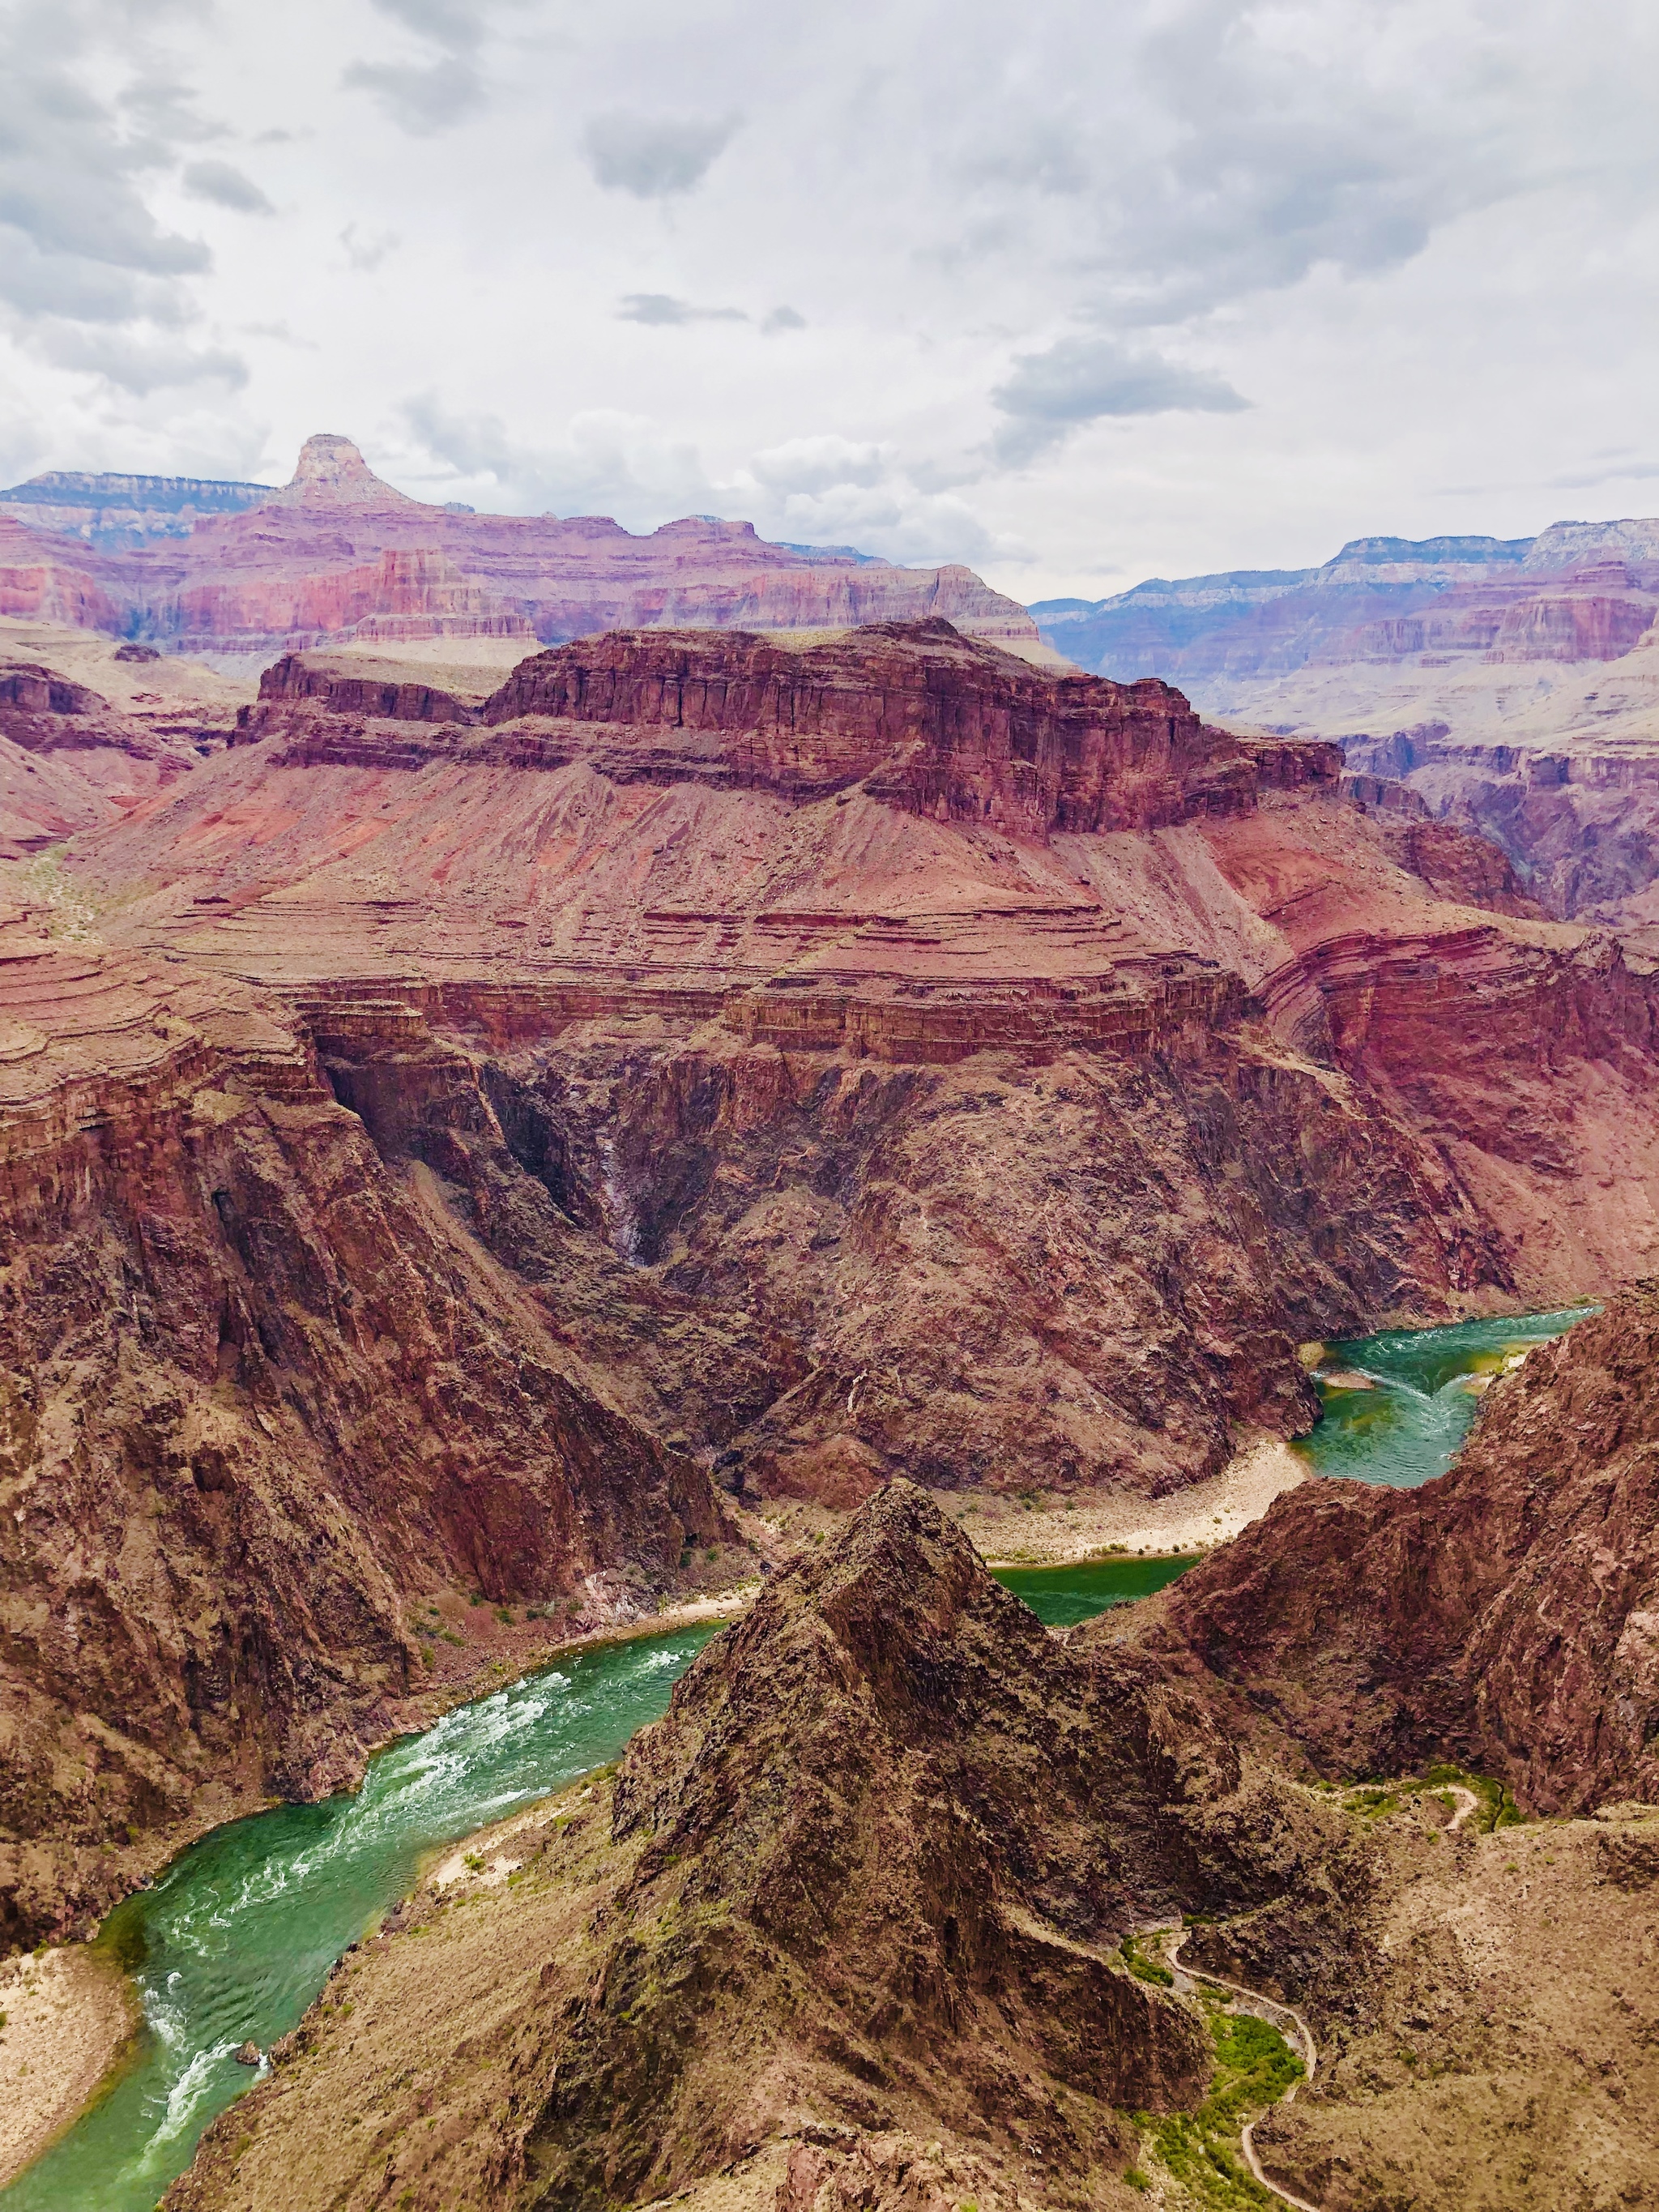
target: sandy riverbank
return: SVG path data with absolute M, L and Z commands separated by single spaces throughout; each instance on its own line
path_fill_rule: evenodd
M 960 1493 L 934 1492 L 940 1508 L 959 1522 L 991 1564 L 1060 1564 L 1119 1547 L 1129 1555 L 1192 1552 L 1229 1540 L 1264 1513 L 1274 1498 L 1309 1478 L 1310 1463 L 1279 1438 L 1263 1438 L 1214 1477 L 1154 1501 L 1118 1493 L 1083 1494 L 1067 1504 L 1044 1501 L 1028 1508 L 1018 1499 L 979 1493 L 965 1506 Z
M 129 1989 L 112 1960 L 76 1944 L 0 1964 L 0 2012 L 6 2022 L 0 2033 L 0 2187 L 3 2187 L 71 2122 L 117 2061 L 137 2022 Z

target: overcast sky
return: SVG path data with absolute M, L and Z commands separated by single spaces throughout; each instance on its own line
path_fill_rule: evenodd
M 1018 597 L 1115 592 L 1148 574 L 1316 562 L 1357 533 L 1531 532 L 1553 520 L 1659 511 L 1655 377 L 1659 10 L 1648 0 L 844 0 L 809 9 L 768 0 L 0 0 L 0 483 L 57 466 L 286 478 L 309 431 L 344 432 L 403 489 L 507 511 L 611 514 L 635 530 L 689 511 L 750 517 L 767 536 L 971 564 Z

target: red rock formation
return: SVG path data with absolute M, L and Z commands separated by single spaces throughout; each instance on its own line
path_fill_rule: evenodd
M 349 440 L 326 435 L 307 441 L 293 482 L 257 508 L 201 521 L 190 534 L 99 556 L 0 517 L 0 555 L 29 565 L 0 571 L 0 612 L 20 611 L 140 634 L 182 651 L 247 653 L 306 647 L 329 636 L 537 635 L 547 641 L 618 627 L 699 624 L 757 629 L 840 628 L 872 620 L 942 617 L 999 643 L 1037 647 L 1036 627 L 1024 610 L 958 565 L 915 571 L 830 553 L 805 555 L 759 539 L 750 524 L 690 517 L 636 538 L 608 519 L 479 515 L 414 501 L 374 477 Z
M 1516 660 L 1598 660 L 1620 658 L 1649 630 L 1659 609 L 1659 524 L 1558 525 L 1534 538 L 1355 539 L 1319 569 L 1243 571 L 1174 580 L 1152 580 L 1097 604 L 1072 599 L 1040 604 L 1033 610 L 1049 643 L 1087 667 L 1126 681 L 1154 673 L 1188 683 L 1284 674 L 1304 667 L 1414 661 L 1425 655 Z
M 1659 1797 L 1659 1286 L 1649 1282 L 1626 1290 L 1487 1392 L 1472 1437 L 1450 1474 L 1413 1492 L 1315 1480 L 1278 1499 L 1266 1517 L 1184 1578 L 1169 1599 L 1164 1636 L 1183 1644 L 1325 1773 L 1390 1774 L 1447 1758 L 1503 1778 L 1533 1814 L 1579 1813 L 1608 1799 Z
M 28 662 L 0 663 L 0 859 L 16 859 L 58 843 L 75 831 L 95 826 L 197 768 L 204 748 L 196 726 L 185 732 L 116 712 L 102 696 L 46 666 Z
M 568 2206 L 678 2199 L 807 2212 L 948 2212 L 971 2181 L 994 2212 L 1037 2202 L 1124 2209 L 1136 2199 L 1118 2180 L 1139 2140 L 1124 2114 L 1195 2104 L 1212 2073 L 1212 2043 L 1200 2009 L 1128 1969 L 1121 1945 L 1138 1921 L 1326 1891 L 1350 1852 L 1337 1816 L 1243 1765 L 1194 1698 L 1107 1653 L 1081 1661 L 993 1583 L 968 1542 L 908 1483 L 886 1489 L 824 1553 L 774 1580 L 746 1617 L 709 1645 L 677 1688 L 668 1717 L 635 1739 L 613 1785 L 604 1777 L 510 1839 L 523 1871 L 514 1890 L 464 1886 L 397 1917 L 274 2056 L 275 2072 L 207 2137 L 169 2212 L 310 2212 L 418 2184 L 434 2200 Z M 416 1975 L 415 1910 L 447 1964 Z M 386 2116 L 385 2128 L 340 2129 L 342 2108 Z M 482 2111 L 476 2084 L 485 2053 L 493 2087 Z
M 405 1599 L 455 1588 L 553 1603 L 590 1623 L 647 1608 L 678 1576 L 682 1547 L 720 1533 L 708 1483 L 599 1395 L 522 1292 L 417 1185 L 394 1178 L 319 1078 L 307 1042 L 244 989 L 172 967 L 38 938 L 15 918 L 0 938 L 0 1203 L 5 1273 L 0 1316 L 0 1942 L 29 1942 L 99 1911 L 191 1828 L 275 1791 L 315 1797 L 353 1780 L 367 1747 L 419 1717 L 423 1675 L 403 1613 Z
M 412 682 L 392 682 L 341 672 L 337 666 L 310 666 L 301 655 L 289 655 L 261 674 L 258 702 L 311 702 L 325 714 L 403 721 L 470 723 L 475 719 L 471 711 L 446 690 Z M 240 732 L 264 734 L 268 722 L 253 709 L 243 708 L 238 717 Z
M 33 622 L 51 622 L 121 634 L 127 611 L 118 584 L 113 590 L 108 564 L 76 541 L 57 538 L 0 516 L 0 617 Z
M 1157 681 L 1130 687 L 1041 673 L 937 622 L 869 625 L 853 637 L 801 651 L 746 634 L 617 632 L 564 647 L 524 662 L 483 708 L 486 724 L 579 723 L 720 738 L 719 754 L 743 779 L 802 796 L 820 796 L 868 778 L 871 793 L 937 819 L 984 822 L 1042 837 L 1050 830 L 1147 829 L 1199 813 L 1242 811 L 1255 799 L 1253 760 L 1224 733 L 1205 728 L 1181 696 Z
M 283 991 L 324 1039 L 331 1079 L 391 1158 L 429 1164 L 505 1261 L 546 1287 L 580 1278 L 581 1313 L 556 1322 L 614 1372 L 656 1363 L 641 1419 L 672 1421 L 746 1486 L 854 1499 L 902 1468 L 943 1483 L 1167 1485 L 1220 1465 L 1249 1425 L 1294 1431 L 1313 1413 L 1294 1343 L 1485 1300 L 1554 1302 L 1659 1260 L 1659 1144 L 1652 984 L 1601 939 L 1440 896 L 1518 902 L 1480 847 L 1340 798 L 1333 749 L 1207 733 L 1166 690 L 1043 677 L 976 643 L 886 627 L 863 639 L 797 652 L 763 639 L 642 637 L 582 644 L 530 661 L 490 708 L 559 708 L 475 727 L 328 713 L 324 696 L 263 699 L 234 750 L 88 847 L 86 866 L 131 938 Z M 727 1403 L 713 1382 L 724 1352 L 663 1358 L 670 1310 L 752 1350 Z M 526 1177 L 554 1210 L 532 1221 Z

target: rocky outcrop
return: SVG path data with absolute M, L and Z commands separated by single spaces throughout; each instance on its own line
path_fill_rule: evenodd
M 548 641 L 618 627 L 701 625 L 764 629 L 846 627 L 872 620 L 944 618 L 975 635 L 1042 654 L 1035 625 L 1024 611 L 960 565 L 914 571 L 836 551 L 804 551 L 762 541 L 749 524 L 689 517 L 635 538 L 608 518 L 488 515 L 412 501 L 375 477 L 349 440 L 328 434 L 307 441 L 292 483 L 247 510 L 202 519 L 186 538 L 157 537 L 123 550 L 99 552 L 0 515 L 0 613 L 25 612 L 142 636 L 178 651 L 250 653 L 303 648 L 329 639 L 525 635 Z
M 426 1182 L 391 1172 L 320 1079 L 307 1042 L 243 988 L 36 934 L 16 919 L 0 938 L 0 1942 L 25 1942 L 82 1923 L 195 1827 L 275 1792 L 314 1797 L 352 1782 L 367 1748 L 422 1712 L 420 1652 L 403 1624 L 405 1601 L 460 1588 L 552 1607 L 588 1626 L 648 1609 L 680 1579 L 682 1552 L 720 1531 L 708 1478 L 623 1413 Z
M 230 2202 L 289 2211 L 405 2189 L 413 2201 L 568 2208 L 678 2197 L 717 2175 L 732 2204 L 933 2206 L 950 2178 L 976 2172 L 992 2203 L 1128 2204 L 1118 2177 L 1137 2146 L 1122 2107 L 1157 2112 L 1198 2100 L 1212 2068 L 1211 2042 L 1197 2008 L 1127 1968 L 1121 1944 L 1136 1923 L 1188 1910 L 1237 1910 L 1318 1882 L 1346 1849 L 1337 1822 L 1250 1769 L 1188 1697 L 1107 1652 L 1079 1658 L 994 1585 L 966 1540 L 911 1486 L 888 1488 L 819 1556 L 777 1576 L 744 1620 L 715 1639 L 678 1686 L 667 1719 L 635 1739 L 614 1783 L 559 1801 L 507 1847 L 522 1869 L 514 1887 L 405 1911 L 443 1945 L 444 1974 L 410 1978 L 422 1946 L 401 1933 L 375 1940 L 278 2057 L 276 2073 L 211 2135 L 169 2206 L 198 2212 Z M 343 2107 L 376 2116 L 360 2136 L 329 2123 Z M 404 2132 L 404 2101 L 434 2125 Z M 475 2088 L 485 2063 L 493 2086 L 486 2112 Z
M 0 660 L 0 859 L 17 859 L 51 847 L 76 830 L 94 827 L 197 768 L 205 747 L 199 723 L 184 728 L 117 711 L 102 695 L 45 665 Z
M 1609 1799 L 1659 1799 L 1659 1286 L 1631 1286 L 1488 1391 L 1470 1441 L 1451 1473 L 1412 1492 L 1316 1480 L 1279 1498 L 1263 1520 L 1183 1579 L 1168 1600 L 1164 1638 L 1196 1655 L 1210 1674 L 1322 1773 L 1389 1774 L 1449 1759 L 1502 1778 L 1532 1814 L 1580 1813 Z
M 412 682 L 388 682 L 372 676 L 346 672 L 337 665 L 315 665 L 301 655 L 288 655 L 261 674 L 258 708 L 242 709 L 238 715 L 238 731 L 244 737 L 264 734 L 272 725 L 258 711 L 273 702 L 308 702 L 327 715 L 410 722 L 472 723 L 472 713 L 447 690 Z
M 1087 831 L 1150 828 L 1196 813 L 1242 811 L 1255 802 L 1255 759 L 1223 732 L 1206 729 L 1180 695 L 1155 682 L 1130 688 L 1041 673 L 939 621 L 867 626 L 846 640 L 800 650 L 748 635 L 615 633 L 526 660 L 484 706 L 486 723 L 568 722 L 721 740 L 719 751 L 738 778 L 811 799 L 871 778 L 871 793 L 937 819 L 981 822 L 1042 837 L 1051 829 Z

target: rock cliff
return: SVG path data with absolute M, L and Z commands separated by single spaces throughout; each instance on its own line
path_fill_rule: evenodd
M 1263 1520 L 1182 1580 L 1168 1601 L 1167 1633 L 1323 1772 L 1384 1775 L 1449 1759 L 1501 1777 L 1532 1814 L 1582 1813 L 1611 1799 L 1659 1800 L 1659 1293 L 1648 1283 L 1629 1287 L 1488 1391 L 1472 1437 L 1451 1473 L 1415 1492 L 1397 1492 L 1343 1481 L 1311 1481 L 1278 1500 Z
M 177 2210 L 351 2203 L 401 2189 L 422 2207 L 471 2197 L 504 2208 L 657 2201 L 721 2177 L 731 2203 L 930 2204 L 978 2185 L 992 2203 L 1130 2204 L 1119 2178 L 1139 2139 L 1115 2106 L 1158 2112 L 1198 2100 L 1211 2069 L 1210 2040 L 1198 2010 L 1127 1969 L 1121 1944 L 1135 1922 L 1191 1906 L 1232 1910 L 1324 1877 L 1346 1848 L 1339 1821 L 1247 1767 L 1194 1704 L 1106 1655 L 1079 1660 L 992 1582 L 965 1540 L 908 1484 L 884 1491 L 821 1556 L 777 1577 L 743 1622 L 715 1639 L 678 1687 L 667 1719 L 635 1739 L 615 1780 L 550 1806 L 505 1845 L 523 1870 L 510 1893 L 463 1881 L 398 1915 L 428 1927 L 425 1946 L 382 1936 L 279 2053 L 275 2075 L 219 2127 L 169 2202 Z M 363 2116 L 360 2132 L 329 2124 L 343 2106 Z M 410 1977 L 438 1942 L 445 1971 Z M 493 2070 L 488 2112 L 476 2094 L 484 2068 Z
M 519 1284 L 465 1233 L 427 1182 L 392 1175 L 321 1079 L 309 1042 L 246 988 L 166 964 L 52 940 L 15 911 L 0 931 L 0 1942 L 9 1946 L 82 1925 L 196 1827 L 276 1792 L 313 1797 L 351 1782 L 368 1746 L 419 1717 L 427 1681 L 404 1605 L 461 1589 L 538 1603 L 576 1624 L 628 1616 L 680 1581 L 682 1551 L 721 1533 L 708 1479 L 633 1423 L 557 1341 Z
M 229 750 L 85 846 L 83 880 L 123 939 L 280 990 L 318 1036 L 331 1081 L 389 1159 L 427 1164 L 575 1344 L 592 1348 L 639 1416 L 720 1458 L 729 1486 L 852 1504 L 897 1470 L 952 1485 L 1165 1486 L 1218 1468 L 1250 1425 L 1291 1432 L 1313 1417 L 1296 1342 L 1487 1301 L 1557 1301 L 1656 1263 L 1659 1224 L 1653 982 L 1607 939 L 1531 919 L 1498 855 L 1457 830 L 1358 805 L 1337 787 L 1333 749 L 1212 732 L 1165 688 L 1054 678 L 926 623 L 806 647 L 749 636 L 625 635 L 532 658 L 471 723 L 455 700 L 291 659 L 272 671 Z

